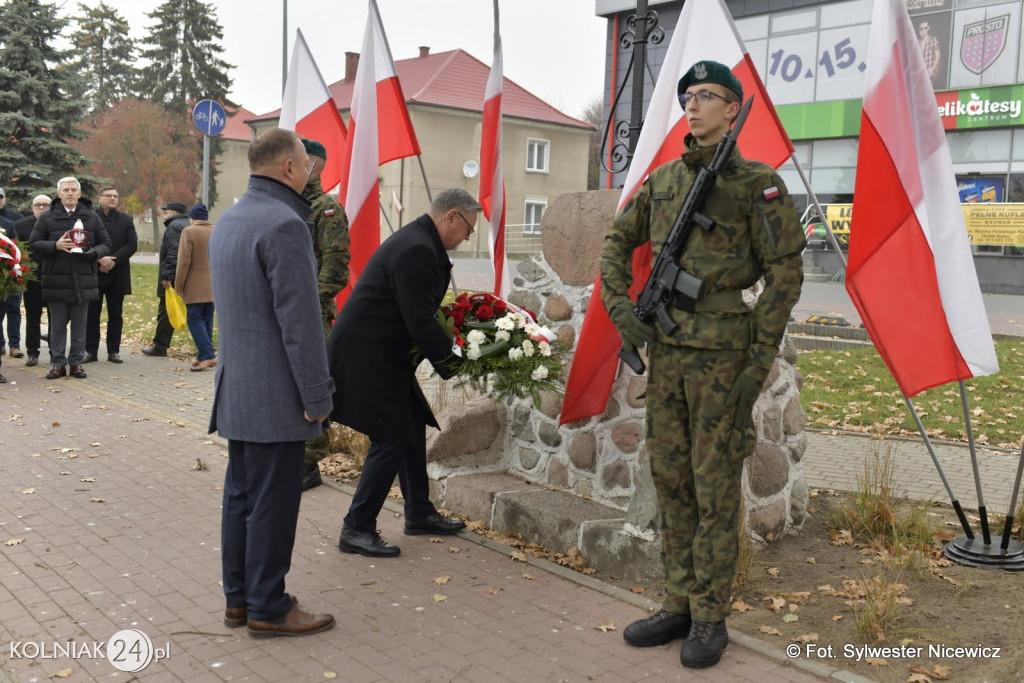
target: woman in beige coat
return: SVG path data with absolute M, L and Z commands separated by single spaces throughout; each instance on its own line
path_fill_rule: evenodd
M 214 308 L 208 249 L 213 226 L 208 219 L 208 208 L 199 202 L 188 213 L 191 224 L 182 231 L 179 245 L 174 286 L 186 305 L 188 327 L 198 351 L 198 357 L 190 369 L 194 371 L 201 371 L 217 363 L 212 342 Z

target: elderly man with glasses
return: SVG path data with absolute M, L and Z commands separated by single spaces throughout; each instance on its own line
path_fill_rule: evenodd
M 27 282 L 27 287 L 23 297 L 25 310 L 25 342 L 26 366 L 32 367 L 37 365 L 40 351 L 41 339 L 41 320 L 43 308 L 42 295 L 42 286 L 39 280 Z M 32 214 L 19 220 L 15 224 L 15 229 L 19 240 L 28 243 L 34 226 L 38 218 L 51 207 L 51 199 L 46 195 L 38 195 L 33 199 L 31 207 Z M 35 265 L 36 273 L 40 272 L 42 261 L 42 257 L 30 248 L 29 253 Z
M 353 500 L 343 522 L 338 548 L 343 552 L 373 557 L 393 557 L 400 554 L 399 547 L 383 540 L 377 531 L 377 518 L 397 474 L 405 502 L 405 535 L 451 535 L 466 527 L 463 522 L 442 517 L 430 500 L 426 461 L 426 426 L 439 427 L 417 381 L 413 352 L 417 348 L 443 378 L 450 377 L 451 340 L 438 323 L 435 315 L 450 282 L 451 261 L 447 252 L 470 238 L 482 206 L 462 189 L 449 189 L 437 195 L 426 213 L 394 233 L 373 253 L 343 308 L 328 340 L 328 357 L 336 388 L 331 419 L 369 436 L 371 444 Z
M 679 81 L 677 91 L 689 127 L 683 157 L 656 168 L 615 218 L 603 245 L 600 262 L 602 300 L 627 349 L 647 345 L 649 358 L 647 394 L 646 441 L 658 502 L 666 592 L 661 611 L 624 629 L 624 640 L 637 647 L 658 646 L 682 637 L 681 665 L 697 669 L 717 664 L 729 640 L 725 626 L 739 547 L 741 479 L 744 458 L 753 453 L 757 435 L 751 411 L 777 355 L 790 312 L 800 295 L 804 235 L 793 203 L 778 173 L 763 163 L 746 160 L 735 147 L 701 210 L 715 223 L 711 230 L 694 229 L 678 263 L 687 273 L 704 281 L 706 293 L 699 300 L 676 298 L 669 312 L 679 329 L 672 336 L 637 319 L 629 294 L 634 250 L 648 242 L 659 253 L 701 168 L 708 166 L 741 109 L 742 85 L 725 65 L 707 60 L 694 64 Z M 751 310 L 744 302 L 742 292 L 764 278 L 765 288 Z

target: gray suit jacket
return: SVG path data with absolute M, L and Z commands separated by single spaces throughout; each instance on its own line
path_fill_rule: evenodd
M 306 421 L 304 411 L 313 419 L 331 412 L 334 383 L 329 374 L 318 297 L 316 264 L 305 216 L 310 212 L 308 203 L 286 186 L 270 178 L 253 175 L 242 198 L 222 215 L 212 233 L 209 248 L 214 300 L 219 322 L 219 355 L 210 428 L 226 439 L 264 443 L 307 440 L 322 435 L 325 425 Z

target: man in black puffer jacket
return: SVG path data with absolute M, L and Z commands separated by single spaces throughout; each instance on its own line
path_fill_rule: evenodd
M 30 236 L 30 250 L 42 259 L 42 298 L 49 311 L 49 343 L 52 367 L 46 379 L 56 379 L 67 375 L 66 365 L 70 365 L 70 374 L 77 378 L 85 378 L 86 374 L 82 367 L 85 351 L 88 303 L 99 299 L 97 259 L 109 254 L 110 241 L 103 223 L 97 215 L 80 202 L 81 190 L 79 181 L 73 177 L 66 177 L 57 182 L 57 192 L 60 203 L 39 216 Z M 71 233 L 79 221 L 85 233 L 85 246 L 75 247 Z M 71 325 L 70 349 L 67 353 L 67 328 L 69 321 Z
M 163 207 L 165 229 L 159 254 L 159 280 L 157 288 L 158 303 L 157 326 L 152 346 L 141 349 L 146 356 L 166 356 L 171 343 L 174 330 L 167 316 L 165 298 L 165 289 L 173 287 L 176 272 L 178 248 L 182 231 L 191 224 L 184 203 L 172 202 Z

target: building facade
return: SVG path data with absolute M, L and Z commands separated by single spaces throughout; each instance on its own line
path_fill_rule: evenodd
M 394 62 L 423 156 L 396 160 L 380 166 L 381 220 L 382 238 L 428 210 L 430 195 L 450 187 L 460 187 L 474 196 L 479 196 L 482 113 L 485 89 L 490 67 L 461 49 L 432 54 L 422 46 L 418 57 Z M 506 188 L 506 251 L 512 259 L 540 252 L 540 220 L 548 204 L 564 193 L 586 190 L 589 140 L 594 127 L 555 109 L 505 77 L 503 86 L 502 165 Z M 358 63 L 358 54 L 346 53 L 346 77 L 328 87 L 347 124 Z M 483 216 L 473 237 L 454 252 L 455 256 L 488 257 L 488 228 Z M 279 110 L 248 120 L 255 133 L 278 124 Z
M 739 32 L 796 149 L 795 154 L 816 197 L 823 204 L 852 202 L 872 5 L 872 0 L 725 0 Z M 1022 0 L 905 0 L 933 84 L 963 202 L 1024 202 L 1024 60 Z M 614 88 L 622 83 L 630 55 L 616 43 L 637 3 L 626 0 L 596 0 L 596 13 L 609 21 L 604 113 L 618 119 L 628 118 L 631 104 L 628 85 L 614 112 L 609 112 Z M 664 41 L 649 50 L 650 69 L 657 78 L 683 2 L 650 0 L 665 35 Z M 809 201 L 806 185 L 792 160 L 779 170 L 801 211 Z M 977 254 L 1020 256 L 1020 244 L 975 245 Z M 620 187 L 625 173 L 605 174 L 606 186 Z M 654 87 L 647 85 L 646 98 Z

